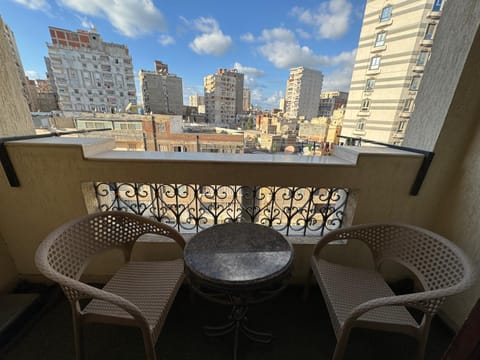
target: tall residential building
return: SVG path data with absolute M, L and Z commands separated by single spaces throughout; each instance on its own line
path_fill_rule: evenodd
M 16 72 L 21 83 L 23 95 L 28 103 L 29 108 L 35 107 L 35 104 L 32 104 L 31 99 L 29 95 L 30 89 L 29 87 L 30 85 L 26 77 L 20 55 L 16 42 L 15 37 L 13 32 L 7 24 L 5 24 L 0 15 L 0 23 L 1 27 L 0 30 L 0 35 L 3 36 L 7 46 L 10 55 L 14 61 L 15 65 Z
M 318 117 L 330 117 L 333 115 L 333 111 L 342 107 L 346 105 L 348 97 L 348 93 L 340 91 L 329 91 L 325 92 L 322 92 L 320 96 L 320 101 L 318 113 Z
M 19 68 L 21 64 L 13 35 L 10 29 L 3 21 L 0 16 L 0 99 L 2 99 L 2 109 L 0 112 L 0 137 L 27 135 L 35 133 L 31 115 L 24 92 L 26 90 L 22 85 L 21 78 L 25 79 L 22 66 L 20 73 Z
M 243 112 L 247 113 L 248 112 L 250 111 L 251 105 L 251 90 L 248 88 L 244 88 L 243 91 Z
M 441 15 L 444 0 L 419 0 L 415 1 L 393 0 L 368 0 L 366 6 L 354 68 L 342 132 L 343 136 L 359 137 L 392 144 L 401 144 L 414 106 L 415 98 L 421 82 L 424 68 L 429 58 L 435 35 L 435 31 Z
M 285 106 L 286 117 L 293 119 L 294 118 L 305 117 L 305 119 L 310 119 L 317 116 L 318 112 L 321 91 L 323 80 L 323 76 L 322 72 L 302 67 L 298 67 L 290 69 L 290 75 L 286 85 Z
M 46 63 L 49 79 L 53 88 L 58 92 L 58 101 L 60 109 L 66 111 L 123 111 L 128 104 L 136 105 L 136 94 L 132 63 L 132 59 L 127 46 L 104 42 L 101 37 L 93 27 L 90 31 L 79 30 L 75 32 L 53 27 L 49 27 L 52 43 L 47 45 L 49 54 Z
M 205 101 L 204 96 L 203 96 L 197 94 L 189 96 L 189 106 L 200 107 L 198 106 L 205 105 Z
M 157 60 L 155 63 L 155 71 L 140 70 L 139 75 L 139 79 L 143 104 L 146 113 L 183 115 L 183 93 L 182 78 L 168 72 L 168 65 Z
M 212 123 L 233 125 L 237 123 L 237 114 L 242 114 L 243 104 L 244 74 L 238 73 L 236 69 L 229 70 L 225 69 L 218 69 L 216 74 L 209 75 L 204 78 L 205 104 L 206 121 Z

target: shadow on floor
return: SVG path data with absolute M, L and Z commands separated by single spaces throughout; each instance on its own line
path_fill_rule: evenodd
M 301 301 L 302 288 L 292 286 L 277 297 L 261 304 L 251 306 L 248 318 L 250 326 L 255 329 L 273 332 L 274 338 L 271 344 L 253 343 L 241 335 L 238 360 L 330 359 L 333 353 L 336 341 L 319 289 L 312 290 L 309 299 L 305 303 Z M 224 323 L 229 312 L 229 307 L 209 302 L 198 297 L 191 304 L 188 289 L 182 288 L 179 292 L 157 343 L 157 352 L 159 360 L 218 360 L 232 359 L 233 343 L 233 334 L 215 338 L 206 337 L 201 330 L 204 325 L 216 325 Z M 0 359 L 5 360 L 19 360 L 42 359 L 46 360 L 74 358 L 70 308 L 64 296 L 54 297 L 48 308 L 14 345 Z M 145 360 L 142 336 L 140 331 L 132 328 L 115 326 L 91 324 L 85 326 L 84 344 L 86 359 Z M 406 336 L 357 329 L 352 332 L 344 359 L 374 359 L 405 360 L 414 358 L 416 344 L 414 340 Z M 440 320 L 435 319 L 430 333 L 425 360 L 439 360 L 450 342 L 453 334 Z

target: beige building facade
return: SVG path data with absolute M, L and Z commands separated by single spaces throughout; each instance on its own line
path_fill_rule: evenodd
M 204 78 L 205 106 L 206 122 L 224 125 L 232 125 L 237 124 L 238 120 L 237 115 L 243 113 L 243 100 L 244 78 L 244 74 L 240 73 L 235 69 L 228 70 L 226 69 L 218 69 L 217 73 L 209 75 Z
M 402 143 L 409 120 L 414 109 L 416 95 L 419 89 L 425 67 L 429 59 L 435 35 L 435 31 L 439 21 L 444 1 L 436 0 L 405 1 L 401 0 L 368 0 L 366 6 L 354 68 L 343 127 L 342 135 L 358 138 L 362 138 L 399 145 Z
M 323 76 L 322 72 L 303 67 L 291 68 L 286 87 L 285 104 L 285 113 L 286 117 L 291 119 L 296 118 L 303 117 L 308 120 L 317 116 L 319 107 L 321 90 L 323 81 Z
M 155 61 L 155 71 L 140 70 L 139 74 L 139 78 L 142 100 L 144 107 L 146 113 L 165 114 L 170 114 L 181 115 L 183 112 L 183 89 L 182 78 L 168 72 L 168 65 L 164 64 L 159 61 Z
M 18 68 L 18 52 L 14 54 L 12 45 L 16 46 L 13 34 L 9 28 L 0 17 L 0 62 L 1 66 L 0 77 L 0 96 L 3 106 L 0 112 L 0 137 L 15 136 L 34 134 L 35 132 L 27 101 L 24 92 L 25 88 L 23 87 Z

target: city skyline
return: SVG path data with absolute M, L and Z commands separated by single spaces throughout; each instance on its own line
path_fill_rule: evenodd
M 348 91 L 365 4 L 365 0 L 355 2 L 351 0 L 305 1 L 300 2 L 288 1 L 272 4 L 242 2 L 242 6 L 234 9 L 225 7 L 223 3 L 212 1 L 204 3 L 202 7 L 190 3 L 188 7 L 177 4 L 146 0 L 139 3 L 127 0 L 116 5 L 100 0 L 86 0 L 79 4 L 70 0 L 51 1 L 47 0 L 8 0 L 0 5 L 0 13 L 15 35 L 26 73 L 31 78 L 45 78 L 46 70 L 43 57 L 47 55 L 46 42 L 50 43 L 48 25 L 73 30 L 82 29 L 86 30 L 93 25 L 105 41 L 123 44 L 129 48 L 133 61 L 137 90 L 139 95 L 138 70 L 151 68 L 153 61 L 157 59 L 169 64 L 171 72 L 183 78 L 184 104 L 188 104 L 188 96 L 198 93 L 203 96 L 203 78 L 221 68 L 235 68 L 245 75 L 245 86 L 251 89 L 252 104 L 266 109 L 277 107 L 279 99 L 284 95 L 290 67 L 302 66 L 322 71 L 325 76 L 323 90 L 339 90 Z M 31 23 L 39 29 L 32 32 Z

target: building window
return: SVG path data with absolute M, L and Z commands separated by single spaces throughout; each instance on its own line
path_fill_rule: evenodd
M 373 46 L 377 47 L 385 45 L 386 32 L 381 32 L 376 35 L 375 45 Z
M 379 69 L 381 60 L 381 57 L 373 57 L 371 60 L 369 69 L 374 70 Z
M 370 103 L 370 99 L 363 99 L 361 105 L 361 110 L 363 111 L 367 111 L 369 109 Z
M 384 7 L 382 10 L 380 18 L 380 22 L 382 22 L 387 21 L 391 19 L 392 11 L 392 6 L 389 5 L 389 6 Z
M 443 0 L 435 0 L 432 10 L 434 11 L 438 11 L 442 10 Z
M 357 122 L 355 130 L 358 131 L 364 131 L 365 125 L 365 119 L 359 119 Z
M 404 132 L 405 130 L 406 125 L 406 121 L 402 120 L 404 121 L 400 121 L 397 128 L 397 132 Z
M 411 112 L 413 111 L 414 103 L 414 99 L 412 98 L 408 98 L 410 99 L 406 99 L 403 108 L 403 112 Z
M 413 77 L 410 84 L 409 89 L 413 91 L 417 91 L 418 90 L 421 79 L 421 77 L 420 76 L 417 76 Z
M 417 60 L 417 65 L 420 66 L 424 66 L 426 63 L 428 56 L 429 52 L 427 51 L 421 51 Z
M 79 94 L 79 90 L 78 89 L 74 89 L 74 92 L 75 94 Z
M 184 150 L 183 146 L 174 146 L 173 149 L 174 152 L 184 152 Z
M 375 86 L 375 79 L 368 79 L 366 80 L 365 91 L 373 91 Z
M 96 60 L 96 56 L 94 55 L 92 55 L 92 60 Z
M 426 40 L 432 40 L 433 38 L 434 33 L 436 25 L 437 24 L 431 23 L 429 25 L 428 23 L 426 30 L 424 38 Z

